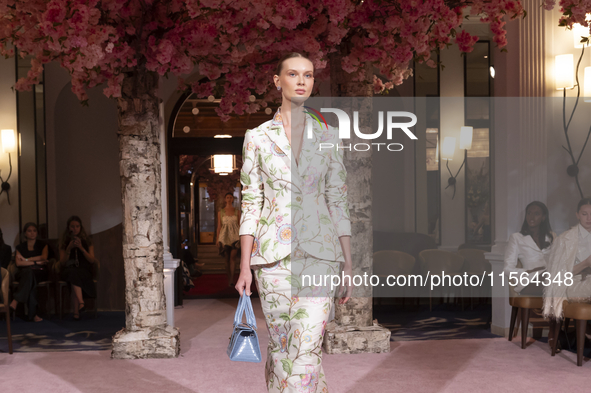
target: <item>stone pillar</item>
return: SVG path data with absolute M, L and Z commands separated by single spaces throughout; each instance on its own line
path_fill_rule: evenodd
M 509 236 L 520 229 L 525 213 L 525 208 L 529 202 L 536 200 L 546 203 L 548 194 L 547 177 L 547 132 L 545 124 L 544 108 L 543 97 L 546 91 L 545 65 L 546 11 L 534 0 L 525 0 L 523 4 L 528 13 L 527 17 L 515 23 L 508 24 L 508 52 L 495 54 L 496 77 L 494 83 L 496 96 L 509 97 L 495 100 L 494 159 L 494 217 L 495 239 L 492 251 L 487 257 L 498 279 L 498 273 L 502 271 L 502 261 Z M 511 308 L 508 303 L 508 288 L 501 289 L 493 287 L 491 332 L 504 336 L 508 335 Z
M 125 273 L 126 327 L 113 336 L 112 358 L 123 359 L 177 357 L 180 351 L 180 339 L 178 329 L 167 325 L 164 289 L 161 190 L 161 170 L 158 116 L 160 100 L 157 95 L 159 76 L 140 67 L 127 75 L 123 81 L 121 97 L 117 100 L 119 129 L 118 134 L 120 146 L 120 170 L 122 190 L 123 218 L 123 252 Z
M 335 320 L 327 325 L 323 349 L 328 353 L 344 353 L 389 352 L 391 331 L 372 323 L 372 287 L 354 286 L 352 298 L 344 305 L 335 304 Z M 344 160 L 347 173 L 348 204 L 350 212 L 352 228 L 351 245 L 353 264 L 353 275 L 372 274 L 373 244 L 371 177 L 372 162 L 371 157 L 371 150 L 365 152 L 345 150 Z M 372 74 L 371 67 L 367 66 L 367 78 L 362 82 L 352 82 L 349 75 L 342 70 L 340 53 L 331 54 L 330 63 L 337 66 L 331 67 L 332 97 L 359 97 L 351 101 L 357 105 L 353 110 L 359 111 L 360 124 L 370 124 L 372 104 Z M 353 135 L 349 142 L 352 144 L 366 141 Z

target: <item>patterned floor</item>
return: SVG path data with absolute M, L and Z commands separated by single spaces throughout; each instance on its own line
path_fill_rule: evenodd
M 13 348 L 15 352 L 50 352 L 73 351 L 106 350 L 111 349 L 112 336 L 118 331 L 125 326 L 125 312 L 98 312 L 97 320 L 93 318 L 93 313 L 84 314 L 81 321 L 74 321 L 71 316 L 67 316 L 62 320 L 55 318 L 50 320 L 46 319 L 38 323 L 24 321 L 18 318 L 11 322 L 11 327 L 13 342 Z M 6 323 L 3 318 L 0 322 L 0 353 L 8 353 L 8 346 L 6 328 Z
M 490 332 L 490 305 L 478 305 L 472 310 L 468 309 L 461 311 L 459 306 L 447 304 L 435 305 L 432 312 L 426 305 L 418 306 L 382 305 L 374 305 L 374 318 L 377 318 L 379 323 L 392 331 L 392 341 L 440 340 L 455 339 L 492 338 L 497 337 Z M 82 321 L 73 321 L 70 315 L 64 319 L 45 320 L 39 323 L 26 322 L 18 318 L 12 322 L 13 342 L 15 352 L 42 352 L 65 351 L 110 350 L 112 336 L 125 325 L 125 316 L 123 312 L 101 312 L 96 320 L 89 314 L 84 315 Z M 0 354 L 8 351 L 5 321 L 0 320 Z
M 490 326 L 491 306 L 482 304 L 463 311 L 458 306 L 450 304 L 441 304 L 433 307 L 432 312 L 427 305 L 403 307 L 399 305 L 374 305 L 374 319 L 377 318 L 379 323 L 392 331 L 391 341 L 439 340 L 454 339 L 496 338 L 500 337 L 490 332 Z

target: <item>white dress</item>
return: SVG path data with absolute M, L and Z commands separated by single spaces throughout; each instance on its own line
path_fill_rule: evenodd
M 221 226 L 218 241 L 222 243 L 223 246 L 232 246 L 232 244 L 239 240 L 239 226 L 238 217 L 236 213 L 230 216 L 225 214 L 225 209 L 221 209 Z
M 544 248 L 542 251 L 530 235 L 525 236 L 518 232 L 511 235 L 505 254 L 504 263 L 504 270 L 505 274 L 509 279 L 511 271 L 517 273 L 518 285 L 513 288 L 518 294 L 525 287 L 521 285 L 520 277 L 528 276 L 528 281 L 534 278 L 533 275 L 536 273 L 526 273 L 526 271 L 542 267 L 546 268 L 551 250 L 551 246 Z M 546 236 L 546 241 L 551 243 L 552 239 L 548 236 Z M 521 262 L 522 268 L 517 267 L 518 260 Z M 538 278 L 542 272 L 538 271 Z M 557 237 L 553 234 L 554 239 Z
M 553 317 L 561 320 L 563 316 L 563 301 L 568 300 L 572 302 L 587 303 L 591 303 L 591 277 L 587 277 L 583 279 L 582 275 L 572 276 L 572 272 L 575 265 L 586 259 L 591 253 L 591 234 L 587 231 L 580 224 L 573 227 L 559 236 L 553 245 L 548 266 L 548 270 L 553 280 L 551 284 L 544 288 L 544 308 L 543 312 L 545 317 Z M 564 281 L 568 274 L 573 278 L 566 283 Z M 555 283 L 554 278 L 558 278 Z

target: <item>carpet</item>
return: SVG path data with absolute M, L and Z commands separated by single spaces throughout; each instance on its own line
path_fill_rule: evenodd
M 11 324 L 13 343 L 13 351 L 18 352 L 57 352 L 103 350 L 110 350 L 112 337 L 117 332 L 125 326 L 125 312 L 99 312 L 97 318 L 93 319 L 93 313 L 83 314 L 80 321 L 73 320 L 71 316 L 67 316 L 62 320 L 56 319 L 45 319 L 40 322 L 26 322 L 17 317 Z M 3 318 L 0 322 L 0 353 L 8 353 L 8 347 L 6 327 L 6 323 Z
M 227 284 L 227 276 L 224 274 L 205 274 L 197 278 L 193 278 L 193 282 L 195 286 L 188 291 L 183 293 L 183 298 L 188 299 L 229 298 L 239 298 L 239 294 L 234 287 L 235 286 L 229 287 Z M 252 297 L 258 297 L 258 292 L 256 291 L 256 287 L 253 276 L 253 282 L 251 287 Z M 236 276 L 235 281 L 239 278 Z
M 84 351 L 49 353 L 30 353 L 0 354 L 1 390 L 8 392 L 68 393 L 73 392 L 96 393 L 122 392 L 131 393 L 160 393 L 164 392 L 187 393 L 265 393 L 264 363 L 230 362 L 225 352 L 238 299 L 201 299 L 187 301 L 182 309 L 175 310 L 175 324 L 181 331 L 181 354 L 177 359 L 110 360 L 110 351 Z M 556 392 L 585 392 L 589 387 L 590 362 L 585 361 L 582 367 L 576 367 L 576 356 L 566 350 L 551 358 L 548 345 L 529 339 L 527 349 L 521 350 L 519 337 L 510 343 L 504 338 L 493 339 L 408 341 L 391 342 L 391 352 L 379 354 L 337 355 L 324 355 L 323 365 L 331 392 L 346 393 L 386 393 L 390 392 L 439 393 Z M 268 335 L 258 298 L 252 301 L 259 328 L 261 350 L 265 351 Z
M 410 307 L 404 308 L 398 305 L 374 305 L 374 319 L 378 319 L 378 323 L 392 331 L 391 341 L 443 340 L 454 339 L 496 338 L 500 337 L 490 332 L 491 305 L 479 305 L 472 310 L 466 309 L 462 311 L 455 306 L 446 304 L 435 305 L 431 312 L 428 305 L 422 305 L 418 307 Z

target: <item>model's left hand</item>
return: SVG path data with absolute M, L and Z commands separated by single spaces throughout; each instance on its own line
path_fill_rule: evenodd
M 353 289 L 352 283 L 353 279 L 352 267 L 350 265 L 344 267 L 343 272 L 345 277 L 349 275 L 350 279 L 345 279 L 343 283 L 342 282 L 339 291 L 338 296 L 340 297 L 339 304 L 344 304 L 348 302 L 352 295 Z

